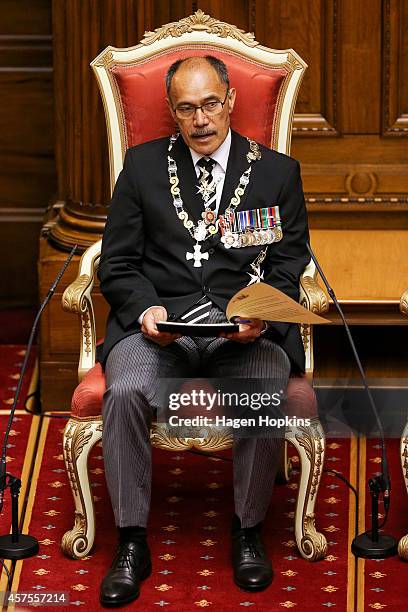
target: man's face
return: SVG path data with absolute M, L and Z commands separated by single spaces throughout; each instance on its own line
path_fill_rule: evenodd
M 230 125 L 230 115 L 233 109 L 235 101 L 235 89 L 231 88 L 226 98 L 227 88 L 226 84 L 220 80 L 217 72 L 205 59 L 189 60 L 182 64 L 174 75 L 171 84 L 170 95 L 167 101 L 173 117 L 179 126 L 180 132 L 186 144 L 198 153 L 204 156 L 209 156 L 220 146 L 225 139 Z M 214 101 L 223 101 L 227 99 L 220 113 L 213 116 L 206 116 L 201 109 L 197 109 L 191 118 L 179 118 L 173 109 L 186 105 L 199 106 Z

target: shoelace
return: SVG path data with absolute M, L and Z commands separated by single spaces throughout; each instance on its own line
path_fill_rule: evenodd
M 114 567 L 123 569 L 124 568 L 130 570 L 136 568 L 138 564 L 134 562 L 136 556 L 134 551 L 130 549 L 126 546 L 120 545 L 116 556 L 113 563 Z
M 243 553 L 250 555 L 254 558 L 261 556 L 259 549 L 260 545 L 256 538 L 253 534 L 246 534 L 244 533 L 239 536 L 239 540 L 243 548 Z

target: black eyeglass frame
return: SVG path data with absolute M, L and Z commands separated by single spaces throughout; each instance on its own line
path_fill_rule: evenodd
M 174 106 L 173 111 L 179 119 L 184 119 L 193 118 L 195 115 L 197 110 L 200 109 L 203 114 L 208 117 L 209 116 L 216 116 L 216 115 L 221 113 L 227 100 L 228 96 L 230 92 L 230 90 L 228 87 L 224 100 L 225 101 L 217 100 L 207 102 L 200 106 L 190 105 L 191 107 L 192 108 L 188 111 L 193 110 L 191 117 L 179 117 L 177 114 L 177 110 L 179 110 L 179 107 L 175 107 Z M 214 103 L 212 102 L 216 102 L 222 105 L 222 109 L 218 112 L 213 115 L 207 115 L 204 109 L 203 111 L 203 108 L 208 104 Z

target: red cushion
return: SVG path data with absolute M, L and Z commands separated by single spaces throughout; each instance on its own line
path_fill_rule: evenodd
M 71 415 L 80 418 L 89 417 L 100 417 L 102 410 L 102 402 L 105 389 L 105 376 L 101 366 L 98 362 L 85 376 L 81 382 L 76 388 L 72 397 L 71 410 Z M 287 402 L 285 410 L 289 416 L 296 416 L 300 418 L 309 418 L 317 415 L 317 402 L 314 390 L 304 375 L 290 378 L 287 388 Z
M 73 394 L 71 405 L 71 415 L 79 418 L 90 417 L 100 417 L 102 412 L 102 404 L 103 396 L 106 388 L 104 372 L 99 362 L 94 367 L 89 370 L 75 390 Z
M 291 377 L 289 380 L 286 391 L 287 401 L 284 408 L 285 413 L 289 416 L 295 416 L 299 418 L 309 418 L 316 417 L 318 413 L 318 408 L 316 396 L 313 388 L 305 375 Z
M 164 77 L 169 66 L 176 60 L 187 56 L 212 54 L 225 62 L 229 71 L 231 87 L 237 87 L 237 101 L 231 119 L 232 128 L 244 135 L 248 136 L 265 145 L 270 146 L 277 102 L 287 72 L 281 68 L 269 68 L 231 53 L 207 46 L 195 45 L 166 52 L 137 64 L 128 66 L 114 66 L 111 71 L 119 93 L 126 127 L 129 147 L 144 142 L 169 135 L 175 131 L 175 126 L 165 100 L 166 96 Z

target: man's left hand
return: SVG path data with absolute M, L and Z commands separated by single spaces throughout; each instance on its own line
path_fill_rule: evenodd
M 263 320 L 257 319 L 251 319 L 250 322 L 240 323 L 238 319 L 236 323 L 239 323 L 239 331 L 234 333 L 220 333 L 220 337 L 223 337 L 227 339 L 242 343 L 250 343 L 255 341 L 261 334 L 261 333 L 265 328 L 265 324 Z M 247 319 L 244 321 L 248 321 Z

